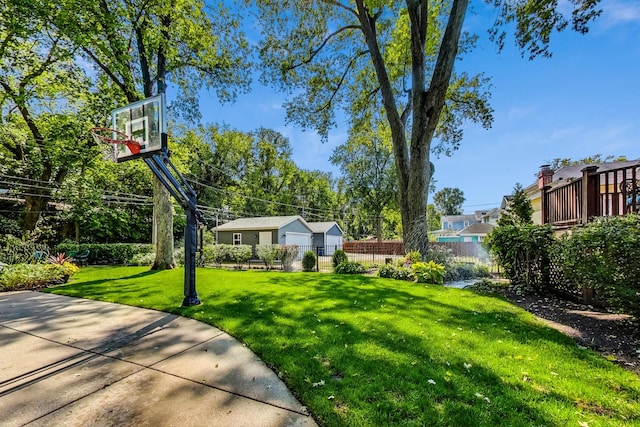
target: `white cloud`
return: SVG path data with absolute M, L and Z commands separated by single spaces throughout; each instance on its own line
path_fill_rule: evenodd
M 640 23 L 640 4 L 635 0 L 605 0 L 601 3 L 603 12 L 601 20 L 602 19 L 605 26 L 609 27 L 632 22 Z
M 550 135 L 550 140 L 565 140 L 570 139 L 575 137 L 581 133 L 581 129 L 577 127 L 568 127 L 566 128 L 562 128 L 553 130 Z
M 523 107 L 512 107 L 507 110 L 506 117 L 509 121 L 513 120 L 517 120 L 529 117 L 536 113 L 536 107 L 532 106 L 525 106 Z

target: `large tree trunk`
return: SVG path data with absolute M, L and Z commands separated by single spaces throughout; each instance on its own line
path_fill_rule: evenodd
M 405 250 L 410 251 L 418 250 L 424 255 L 428 249 L 428 232 L 426 212 L 427 192 L 432 171 L 429 159 L 432 138 L 436 130 L 445 100 L 457 53 L 462 27 L 469 0 L 454 0 L 452 6 L 432 77 L 428 89 L 425 81 L 424 58 L 425 41 L 428 28 L 428 2 L 424 1 L 407 2 L 411 26 L 412 84 L 411 102 L 412 124 L 410 141 L 408 145 L 404 133 L 394 128 L 393 120 L 399 120 L 404 131 L 404 114 L 389 114 L 390 102 L 384 102 L 391 127 L 398 174 L 399 194 Z M 390 88 L 381 83 L 384 100 L 384 92 Z
M 49 200 L 49 196 L 25 196 L 26 211 L 25 215 L 24 224 L 24 228 L 28 231 L 34 231 L 40 218 L 42 212 L 47 205 Z
M 171 203 L 169 191 L 164 186 L 158 178 L 154 176 L 153 182 L 154 190 L 154 213 L 153 211 L 154 223 L 156 257 L 151 270 L 159 270 L 174 269 L 176 265 L 173 254 L 174 249 L 173 234 L 173 207 Z

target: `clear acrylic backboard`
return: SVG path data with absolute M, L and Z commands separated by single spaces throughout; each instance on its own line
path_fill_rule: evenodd
M 137 158 L 148 156 L 160 151 L 166 147 L 166 116 L 165 97 L 163 93 L 116 109 L 112 111 L 113 129 L 125 134 L 140 144 L 140 153 L 134 153 L 124 144 L 117 145 L 116 160 L 120 162 Z

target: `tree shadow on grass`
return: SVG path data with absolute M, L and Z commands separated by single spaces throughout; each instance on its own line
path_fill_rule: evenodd
M 198 289 L 203 305 L 183 308 L 167 305 L 154 307 L 197 319 L 217 326 L 243 341 L 280 375 L 323 425 L 560 425 L 593 419 L 609 425 L 624 425 L 639 421 L 640 387 L 624 379 L 618 379 L 613 367 L 589 352 L 576 348 L 570 339 L 533 320 L 531 316 L 503 301 L 458 290 L 398 282 L 360 276 L 304 274 L 271 274 L 250 272 L 220 273 L 214 271 L 199 275 Z M 135 279 L 121 284 L 122 293 L 131 293 L 124 300 L 144 299 L 150 293 L 175 293 L 176 284 L 163 280 L 150 292 L 149 281 Z M 586 372 L 593 377 L 578 383 L 574 390 L 550 372 L 564 357 L 575 367 L 575 372 Z M 615 400 L 610 390 L 600 398 L 598 393 L 605 388 L 619 391 Z M 526 360 L 538 354 L 546 363 Z M 96 293 L 113 291 L 94 289 Z M 93 286 L 104 289 L 104 283 Z
M 525 364 L 517 362 L 516 347 L 526 348 L 526 354 L 547 348 L 561 349 L 564 355 L 587 369 L 613 369 L 594 355 L 576 348 L 567 337 L 531 320 L 526 313 L 509 309 L 506 303 L 496 309 L 481 306 L 489 300 L 456 290 L 438 288 L 430 292 L 408 286 L 389 287 L 389 282 L 358 276 L 279 275 L 266 277 L 256 285 L 268 287 L 268 292 L 248 293 L 245 288 L 203 294 L 204 307 L 184 309 L 184 314 L 208 319 L 239 338 L 276 369 L 302 400 L 325 425 L 351 424 L 358 419 L 369 425 L 408 424 L 439 425 L 552 425 L 570 421 L 578 412 L 585 420 L 595 417 L 611 418 L 622 425 L 638 415 L 638 405 L 627 405 L 622 409 L 562 387 L 555 389 L 552 381 L 537 372 L 524 374 Z M 467 309 L 454 301 L 464 298 L 477 298 L 476 307 Z M 625 397 L 628 402 L 637 401 L 640 391 L 635 387 Z M 505 372 L 504 366 L 523 367 L 522 372 L 513 373 Z M 592 389 L 600 387 L 596 379 L 581 385 Z M 624 384 L 612 384 L 613 388 L 624 388 Z
M 107 293 L 100 285 L 121 280 L 125 281 L 129 280 L 142 279 L 160 273 L 156 270 L 149 270 L 144 272 L 123 276 L 83 281 L 74 281 L 41 290 L 45 293 L 54 293 L 64 287 L 64 294 L 71 296 L 94 298 L 98 298 Z M 124 285 L 122 288 L 123 292 L 128 287 L 132 290 L 137 290 L 137 283 L 133 283 L 128 286 Z

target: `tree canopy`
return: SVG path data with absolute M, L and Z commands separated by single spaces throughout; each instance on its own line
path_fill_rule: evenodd
M 462 208 L 465 200 L 463 191 L 457 188 L 446 187 L 435 193 L 433 200 L 437 211 L 442 215 L 460 215 L 463 213 Z
M 402 219 L 405 247 L 409 250 L 427 251 L 426 195 L 431 174 L 429 158 L 432 150 L 450 153 L 462 139 L 462 124 L 469 120 L 489 127 L 492 120 L 492 111 L 488 104 L 487 80 L 481 73 L 473 75 L 457 71 L 454 66 L 457 59 L 473 46 L 476 37 L 462 30 L 469 0 L 453 0 L 445 2 L 422 0 L 393 1 L 361 0 L 345 3 L 332 0 L 274 2 L 266 0 L 256 0 L 257 10 L 256 16 L 264 35 L 260 50 L 263 67 L 263 79 L 292 94 L 286 105 L 288 118 L 304 126 L 313 127 L 325 136 L 336 121 L 336 110 L 342 108 L 353 128 L 359 126 L 370 112 L 382 112 L 390 130 L 398 182 L 398 198 Z M 522 51 L 532 57 L 550 55 L 549 43 L 552 32 L 564 30 L 570 23 L 575 31 L 586 32 L 588 22 L 599 14 L 596 0 L 574 0 L 568 18 L 555 0 L 487 0 L 497 11 L 497 19 L 491 30 L 492 37 L 501 47 L 505 39 L 504 25 L 515 23 L 516 40 Z

